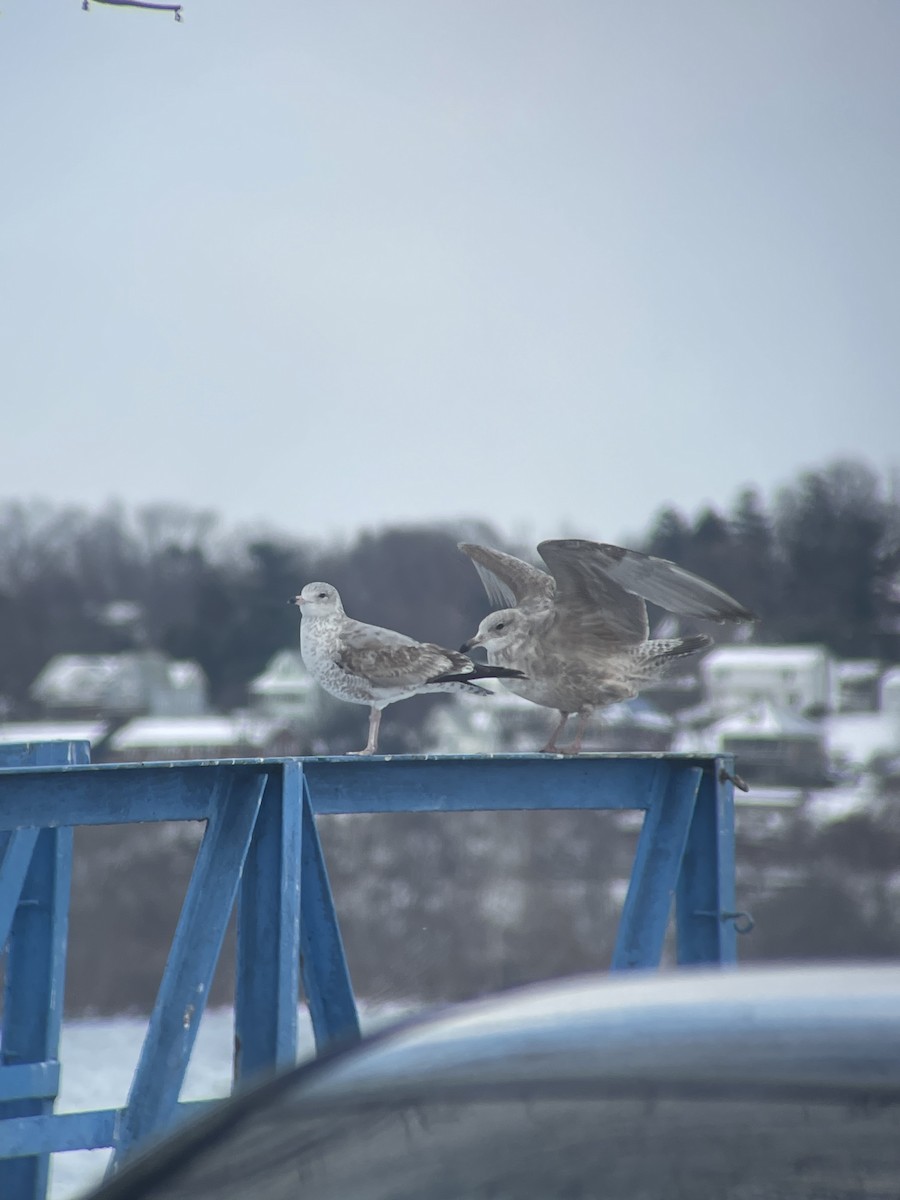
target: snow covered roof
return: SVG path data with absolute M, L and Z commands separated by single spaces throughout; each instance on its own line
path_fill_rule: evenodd
M 142 749 L 186 747 L 226 747 L 243 744 L 263 748 L 282 723 L 271 719 L 251 718 L 241 714 L 177 717 L 140 717 L 126 723 L 110 738 L 110 749 L 119 752 Z
M 877 678 L 881 673 L 881 666 L 878 660 L 870 659 L 839 660 L 835 665 L 835 670 L 838 680 L 842 682 L 865 681 Z
M 250 694 L 268 696 L 291 695 L 311 691 L 314 687 L 314 682 L 304 664 L 299 650 L 287 649 L 278 652 L 271 658 L 263 672 L 254 678 L 249 685 Z
M 31 695 L 46 702 L 77 700 L 82 705 L 98 704 L 112 679 L 122 670 L 121 655 L 94 655 L 62 654 L 52 657 L 38 675 L 30 689 Z
M 725 717 L 714 725 L 710 731 L 720 738 L 786 738 L 820 740 L 823 732 L 817 723 L 806 719 L 786 709 L 781 708 L 768 701 L 763 701 Z
M 704 670 L 725 666 L 731 667 L 798 668 L 818 666 L 831 660 L 831 656 L 826 647 L 819 645 L 779 645 L 775 646 L 749 645 L 729 645 L 712 648 L 704 657 L 702 665 Z
M 93 744 L 99 742 L 103 737 L 108 727 L 107 721 L 57 721 L 55 722 L 8 722 L 0 725 L 0 743 L 5 744 L 30 743 L 57 741 L 87 741 Z

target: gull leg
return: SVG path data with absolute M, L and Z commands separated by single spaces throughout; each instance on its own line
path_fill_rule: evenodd
M 588 721 L 592 714 L 590 709 L 579 714 L 579 724 L 574 741 L 567 747 L 561 750 L 562 753 L 576 755 L 580 753 L 582 744 Z
M 355 755 L 370 755 L 376 753 L 381 716 L 381 710 L 373 706 L 370 710 L 369 729 L 367 744 L 362 750 L 348 753 Z
M 562 752 L 557 744 L 557 739 L 562 732 L 565 726 L 570 714 L 566 712 L 561 712 L 559 721 L 546 745 L 542 747 L 540 752 L 545 753 L 558 753 Z

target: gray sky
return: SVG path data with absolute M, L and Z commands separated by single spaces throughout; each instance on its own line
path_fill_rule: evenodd
M 751 3 L 482 0 L 328 0 L 185 0 L 185 18 L 60 0 L 3 0 L 0 9 L 0 398 L 3 406 L 0 496 L 83 502 L 177 500 L 317 536 L 395 521 L 472 515 L 547 537 L 566 525 L 603 539 L 640 531 L 660 504 L 728 503 L 746 481 L 769 488 L 842 452 L 884 467 L 900 461 L 900 11 L 898 0 L 755 0 Z

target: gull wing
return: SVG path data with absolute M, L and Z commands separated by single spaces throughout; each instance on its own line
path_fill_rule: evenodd
M 420 643 L 398 632 L 358 622 L 353 622 L 343 630 L 340 645 L 334 659 L 343 669 L 369 682 L 372 686 L 403 689 L 421 686 L 453 667 L 451 656 L 436 645 Z
M 629 592 L 606 571 L 602 561 L 583 553 L 582 547 L 593 544 L 576 539 L 547 540 L 538 545 L 538 552 L 546 563 L 556 583 L 553 638 L 571 650 L 593 646 L 610 648 L 640 643 L 647 638 L 649 631 L 646 607 L 642 598 Z
M 551 544 L 567 548 L 565 552 L 578 556 L 595 571 L 604 573 L 628 592 L 676 614 L 687 615 L 719 622 L 732 621 L 756 621 L 758 617 L 734 598 L 708 581 L 667 560 L 608 544 L 595 543 L 587 540 L 572 539 Z
M 459 543 L 457 547 L 472 560 L 493 606 L 497 609 L 541 605 L 550 601 L 554 591 L 553 581 L 547 573 L 509 554 L 475 544 Z

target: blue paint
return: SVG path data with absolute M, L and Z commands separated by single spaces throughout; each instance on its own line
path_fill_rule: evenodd
M 645 815 L 611 964 L 613 970 L 659 966 L 664 940 L 703 772 L 697 767 L 679 766 L 662 779 L 660 793 Z
M 115 1158 L 124 1155 L 139 1141 L 171 1124 L 233 905 L 265 785 L 265 776 L 261 771 L 252 779 L 235 777 L 214 805 L 198 854 L 119 1130 Z
M 50 1061 L 13 1065 L 7 1064 L 0 1069 L 0 1101 L 38 1098 L 48 1098 L 53 1099 L 58 1095 L 60 1071 L 58 1061 Z
M 292 1065 L 296 1059 L 300 961 L 301 768 L 295 761 L 286 761 L 282 771 L 269 773 L 243 872 L 238 906 L 235 1011 L 235 1086 L 273 1068 Z
M 5 1068 L 38 1064 L 37 1094 L 0 1103 L 0 1118 L 40 1116 L 52 1113 L 55 1090 L 48 1095 L 46 1084 L 58 1069 L 59 1042 L 62 1018 L 72 853 L 72 829 L 42 829 L 33 840 L 24 876 L 20 876 L 24 845 L 14 833 L 4 846 L 4 866 L 10 861 L 15 875 L 1 892 L 7 905 L 13 890 L 19 891 L 19 901 L 9 922 L 0 1060 L 0 1075 Z M 45 1153 L 0 1162 L 0 1196 L 23 1200 L 40 1200 L 46 1193 L 50 1158 Z M 33 767 L 87 760 L 87 743 L 52 743 L 27 747 L 0 747 L 0 762 L 14 762 L 26 776 Z
M 677 916 L 677 960 L 680 965 L 705 964 L 729 965 L 736 962 L 736 932 L 733 920 L 724 915 L 735 911 L 734 815 L 733 786 L 729 777 L 735 772 L 732 756 L 722 756 L 704 769 L 680 874 L 676 900 Z
M 1 834 L 3 841 L 0 845 L 0 952 L 5 948 L 10 935 L 27 873 L 31 863 L 39 832 L 38 828 L 28 828 Z
M 106 1109 L 7 1120 L 0 1122 L 0 1160 L 35 1155 L 86 1149 L 104 1149 L 114 1145 L 117 1129 L 124 1113 L 124 1109 Z M 203 1100 L 179 1103 L 173 1118 L 174 1125 L 198 1116 L 215 1107 L 218 1101 Z M 9 1200 L 4 1192 L 3 1200 Z
M 308 790 L 304 784 L 302 831 L 301 920 L 300 924 L 303 980 L 317 1047 L 320 1051 L 329 1045 L 358 1040 L 360 1036 L 359 1020 L 321 846 L 312 813 Z
M 119 1157 L 199 1107 L 177 1101 L 231 910 L 239 895 L 235 1011 L 235 1085 L 296 1060 L 297 999 L 301 975 L 318 1048 L 360 1037 L 358 1016 L 315 818 L 324 813 L 564 809 L 644 809 L 645 817 L 613 959 L 613 970 L 658 966 L 674 893 L 679 963 L 734 961 L 734 925 L 717 914 L 734 909 L 733 797 L 727 756 L 587 755 L 572 759 L 535 755 L 217 760 L 187 763 L 87 765 L 87 743 L 0 748 L 0 933 L 11 933 L 0 1087 L 0 1186 L 0 1196 L 36 1200 L 45 1193 L 48 1152 L 113 1145 Z M 51 1115 L 56 1093 L 72 825 L 164 820 L 208 821 L 125 1109 Z

